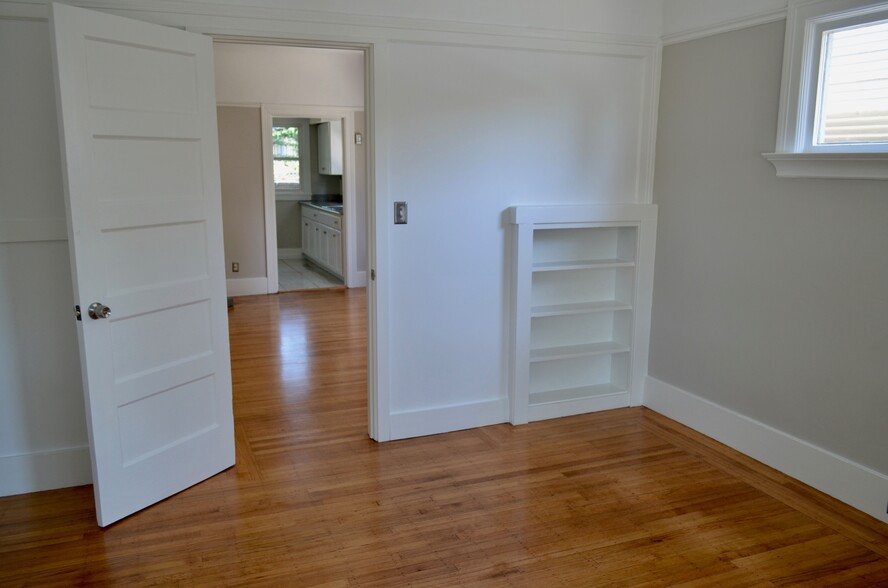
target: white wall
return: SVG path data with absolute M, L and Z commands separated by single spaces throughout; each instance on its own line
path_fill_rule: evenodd
M 47 26 L 42 22 L 0 20 L 0 130 L 0 309 L 0 425 L 0 495 L 86 483 L 91 482 L 78 350 L 74 318 L 52 78 Z
M 757 445 L 765 425 L 780 433 L 754 457 L 780 468 L 884 520 L 888 481 L 888 311 L 888 229 L 888 183 L 883 181 L 780 179 L 761 154 L 775 148 L 785 22 L 777 22 L 666 47 L 663 58 L 655 194 L 660 209 L 649 372 L 660 383 L 645 402 L 718 438 L 734 423 L 742 433 L 733 437 L 742 450 Z M 720 407 L 721 421 L 710 418 L 693 422 L 694 414 Z M 797 459 L 802 446 L 809 458 Z
M 217 103 L 224 104 L 253 105 L 268 104 L 292 104 L 310 106 L 331 106 L 364 110 L 364 56 L 362 51 L 227 43 L 215 43 L 214 50 Z
M 506 230 L 501 213 L 511 205 L 548 203 L 631 202 L 645 198 L 637 192 L 641 125 L 645 90 L 644 65 L 640 59 L 593 53 L 468 46 L 442 46 L 419 43 L 397 43 L 391 48 L 390 113 L 391 200 L 408 201 L 409 225 L 394 227 L 391 234 L 392 309 L 391 324 L 392 355 L 396 364 L 391 383 L 394 436 L 418 419 L 426 419 L 430 426 L 445 421 L 434 408 L 476 404 L 481 412 L 493 399 L 504 405 L 508 394 L 507 363 L 508 286 Z
M 379 314 L 379 384 L 385 410 L 380 419 L 379 438 L 444 430 L 505 420 L 504 412 L 477 412 L 471 419 L 456 418 L 493 399 L 495 405 L 506 397 L 506 242 L 502 214 L 509 205 L 541 202 L 637 201 L 650 198 L 653 119 L 661 3 L 642 0 L 555 1 L 544 5 L 528 0 L 513 2 L 504 10 L 501 2 L 401 2 L 313 4 L 310 0 L 245 11 L 234 4 L 96 0 L 92 3 L 126 16 L 195 30 L 372 44 L 376 74 L 373 97 L 376 118 L 367 130 L 376 157 L 369 176 L 376 193 L 377 270 L 380 277 L 371 300 Z M 38 332 L 9 322 L 0 323 L 0 337 L 6 350 L 42 349 L 65 387 L 49 382 L 45 363 L 39 374 L 27 358 L 9 352 L 3 359 L 17 379 L 3 389 L 4 420 L 24 423 L 25 430 L 54 429 L 46 435 L 72 434 L 47 444 L 28 441 L 24 452 L 82 444 L 85 440 L 69 307 L 70 278 L 64 274 L 64 232 L 57 230 L 50 274 L 41 277 L 35 264 L 5 263 L 2 290 L 24 305 L 38 289 L 56 300 L 59 314 L 46 314 Z M 45 21 L 4 20 L 3 81 L 26 77 L 25 83 L 4 84 L 2 112 L 11 122 L 41 118 L 51 128 L 54 117 Z M 2 145 L 19 151 L 10 166 L 16 174 L 37 169 L 54 180 L 41 191 L 53 220 L 61 217 L 57 140 L 51 132 L 36 136 L 34 146 L 21 146 L 19 134 L 3 133 Z M 47 15 L 44 1 L 0 2 L 0 15 L 39 18 Z M 42 407 L 65 407 L 60 425 L 28 411 L 13 401 L 43 395 Z M 270 96 L 249 97 L 222 77 L 219 100 L 224 103 L 282 101 Z M 410 225 L 394 227 L 391 223 L 392 203 L 398 199 L 410 202 Z M 4 190 L 6 209 L 30 206 L 31 192 Z M 335 95 L 348 107 L 358 107 L 356 85 Z M 288 97 L 283 101 L 337 105 L 327 97 Z M 10 284 L 29 284 L 25 291 L 12 290 Z M 79 483 L 83 478 L 69 474 L 67 483 Z M 379 14 L 362 17 L 360 10 L 376 10 Z M 64 353 L 54 345 L 69 344 Z
M 376 115 L 377 203 L 378 271 L 392 297 L 382 299 L 380 341 L 391 346 L 381 360 L 381 390 L 388 408 L 378 437 L 384 439 L 505 421 L 508 306 L 507 302 L 506 235 L 500 214 L 510 205 L 549 202 L 644 201 L 650 198 L 658 35 L 661 16 L 658 2 L 591 2 L 542 7 L 530 2 L 513 4 L 498 16 L 503 27 L 524 27 L 526 15 L 546 14 L 568 30 L 547 36 L 536 31 L 446 23 L 445 18 L 485 20 L 485 4 L 473 3 L 473 10 L 456 14 L 436 3 L 413 3 L 408 10 L 422 9 L 422 30 L 410 30 L 408 21 L 367 19 L 367 28 L 334 29 L 341 40 L 374 42 Z M 223 73 L 217 83 L 220 102 L 280 101 L 283 95 L 251 95 L 260 84 L 228 84 Z M 411 222 L 406 226 L 391 225 L 391 204 L 400 199 L 408 202 Z M 217 68 L 232 62 L 231 55 L 217 54 Z M 305 34 L 316 35 L 326 28 L 320 25 Z M 242 47 L 219 45 L 232 54 Z M 248 67 L 254 60 L 235 60 Z M 192 28 L 211 31 L 198 22 Z M 306 103 L 327 99 L 305 98 Z

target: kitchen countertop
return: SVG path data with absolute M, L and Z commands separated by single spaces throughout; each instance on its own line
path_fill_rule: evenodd
M 342 216 L 342 209 L 343 205 L 340 203 L 330 203 L 302 201 L 301 205 L 313 208 L 326 212 Z

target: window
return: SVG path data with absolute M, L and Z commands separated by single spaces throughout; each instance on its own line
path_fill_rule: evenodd
M 790 0 L 776 153 L 764 155 L 776 165 L 778 176 L 888 179 L 888 1 L 858 0 Z
M 847 145 L 888 147 L 888 21 L 827 31 L 823 33 L 816 114 L 813 141 L 814 145 Z
M 274 118 L 271 129 L 272 155 L 272 169 L 274 186 L 277 199 L 294 199 L 310 193 L 310 169 L 308 163 L 309 127 L 307 119 Z
M 273 159 L 274 182 L 276 186 L 300 186 L 299 140 L 299 126 L 273 126 L 272 131 Z

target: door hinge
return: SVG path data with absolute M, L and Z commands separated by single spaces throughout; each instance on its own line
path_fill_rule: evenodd
M 80 305 L 75 305 L 74 309 L 76 321 L 82 321 L 82 317 L 81 312 Z
M 371 281 L 375 281 L 376 277 L 376 273 L 375 269 L 371 269 L 370 272 L 370 277 Z

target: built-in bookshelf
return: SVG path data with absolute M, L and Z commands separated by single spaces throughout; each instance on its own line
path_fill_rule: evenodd
M 525 206 L 509 209 L 512 223 L 513 276 L 512 375 L 512 423 L 518 423 L 640 404 L 649 337 L 656 213 L 655 205 L 591 205 L 587 206 Z

